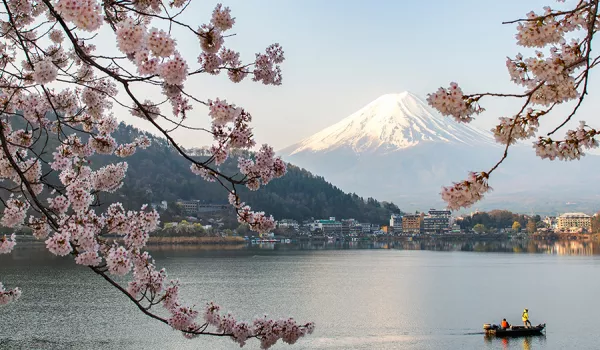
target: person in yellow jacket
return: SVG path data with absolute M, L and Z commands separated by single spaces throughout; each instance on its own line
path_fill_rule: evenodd
M 529 309 L 524 309 L 523 313 L 522 314 L 522 320 L 526 328 L 527 327 L 531 327 L 531 322 L 529 321 L 528 310 Z

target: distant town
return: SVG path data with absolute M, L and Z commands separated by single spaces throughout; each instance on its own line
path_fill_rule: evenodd
M 530 215 L 516 214 L 503 210 L 484 212 L 475 211 L 467 215 L 453 216 L 451 211 L 447 210 L 430 209 L 426 212 L 392 214 L 387 224 L 362 222 L 352 218 L 340 218 L 332 217 L 311 219 L 302 221 L 286 218 L 279 218 L 276 228 L 273 233 L 266 235 L 272 237 L 276 236 L 321 237 L 325 238 L 377 236 L 402 236 L 409 237 L 432 236 L 467 235 L 522 234 L 549 235 L 555 234 L 560 235 L 567 234 L 572 235 L 592 233 L 596 231 L 594 227 L 594 220 L 598 218 L 597 214 L 591 216 L 584 213 L 566 213 L 556 216 L 547 216 L 543 218 L 538 215 Z M 194 222 L 204 214 L 230 210 L 229 205 L 204 204 L 197 200 L 178 200 L 175 204 L 186 215 L 186 222 Z M 226 230 L 223 220 L 218 218 L 212 218 L 201 226 L 205 229 Z M 164 201 L 152 205 L 158 209 L 166 210 L 168 204 Z M 178 222 L 169 222 L 170 227 L 178 226 Z M 236 232 L 240 233 L 251 234 L 250 232 Z

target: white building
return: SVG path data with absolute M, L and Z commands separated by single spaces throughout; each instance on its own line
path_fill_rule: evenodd
M 322 232 L 326 234 L 333 233 L 337 233 L 342 234 L 342 223 L 338 221 L 337 222 L 335 217 L 330 217 L 329 220 L 315 220 L 311 225 L 311 231 L 314 231 L 318 229 L 322 231 Z
M 283 219 L 277 222 L 277 227 L 280 228 L 293 228 L 294 230 L 298 230 L 300 226 L 296 220 L 288 219 Z
M 587 232 L 591 232 L 591 218 L 589 215 L 582 213 L 566 213 L 559 216 L 557 220 L 557 230 L 565 232 L 579 232 L 583 231 Z
M 399 233 L 402 229 L 402 218 L 403 216 L 399 214 L 392 214 L 390 218 L 390 222 L 389 226 L 394 228 L 394 230 L 395 232 L 397 228 L 400 231 L 398 231 Z

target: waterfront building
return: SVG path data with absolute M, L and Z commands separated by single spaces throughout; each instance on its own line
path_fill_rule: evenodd
M 573 233 L 582 231 L 587 232 L 591 232 L 591 217 L 583 213 L 566 213 L 559 216 L 557 220 L 557 230 L 564 232 L 573 232 Z
M 423 222 L 421 214 L 405 214 L 402 219 L 402 232 L 405 234 L 420 234 L 422 226 L 422 222 Z
M 429 234 L 439 234 L 448 233 L 450 229 L 450 225 L 451 213 L 449 210 L 442 210 L 430 209 L 427 216 L 423 217 L 423 229 L 424 233 Z
M 402 215 L 398 214 L 391 214 L 390 221 L 390 227 L 392 227 L 393 232 L 397 234 L 401 234 L 402 232 Z
M 341 220 L 342 226 L 342 234 L 345 236 L 355 236 L 361 233 L 362 233 L 362 228 L 357 220 L 351 218 L 349 219 L 343 219 Z
M 331 217 L 327 220 L 315 220 L 311 225 L 311 231 L 320 230 L 325 234 L 342 234 L 342 224 L 340 221 L 336 221 L 336 217 Z

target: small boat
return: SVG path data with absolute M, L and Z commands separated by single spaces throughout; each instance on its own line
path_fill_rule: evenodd
M 543 335 L 543 331 L 547 325 L 545 323 L 530 327 L 520 326 L 511 326 L 505 329 L 497 325 L 493 324 L 484 324 L 483 328 L 486 334 L 488 334 L 503 337 L 518 336 L 522 336 Z

